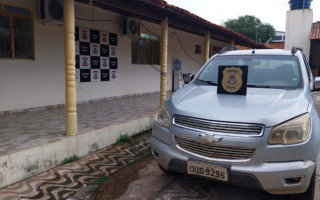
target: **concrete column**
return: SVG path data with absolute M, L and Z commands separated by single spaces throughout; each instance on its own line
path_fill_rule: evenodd
M 207 62 L 209 58 L 210 48 L 210 34 L 209 30 L 207 35 L 206 33 L 205 40 L 205 48 L 204 59 L 204 63 L 205 63 Z
M 162 30 L 161 35 L 161 47 L 160 52 L 161 50 L 160 56 L 161 54 L 161 70 L 160 81 L 161 79 L 160 88 L 160 104 L 162 104 L 165 102 L 166 98 L 166 94 L 167 76 L 167 60 L 168 42 L 168 19 L 166 16 L 163 22 L 162 20 L 161 26 Z
M 65 65 L 65 79 L 66 83 L 65 92 L 66 116 L 66 136 L 72 136 L 77 135 L 77 112 L 76 101 L 77 103 L 76 96 L 76 84 L 75 73 L 76 75 L 75 66 L 75 25 L 74 4 L 74 0 L 64 0 L 64 37 Z

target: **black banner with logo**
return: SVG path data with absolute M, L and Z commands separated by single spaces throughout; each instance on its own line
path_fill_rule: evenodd
M 247 91 L 247 84 L 248 70 L 248 66 L 219 66 L 218 77 L 218 82 L 217 93 L 220 94 L 229 94 L 242 95 L 246 95 Z
M 118 41 L 117 34 L 107 32 L 98 30 L 91 29 L 80 27 L 75 27 L 76 53 L 76 78 L 77 82 L 95 82 L 117 80 L 118 78 L 117 70 L 118 68 L 118 60 L 117 55 L 118 49 L 117 45 Z M 112 69 L 112 74 L 110 70 L 110 69 Z

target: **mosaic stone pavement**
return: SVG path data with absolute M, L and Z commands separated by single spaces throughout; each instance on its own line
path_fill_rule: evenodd
M 0 156 L 38 146 L 65 138 L 65 108 L 57 108 L 53 109 L 24 113 L 18 113 L 0 116 Z M 155 112 L 159 104 L 160 94 L 156 93 L 142 96 L 110 100 L 78 105 L 78 134 L 82 134 L 91 131 L 96 130 L 113 125 L 153 115 Z
M 84 157 L 76 161 L 56 168 L 9 186 L 0 190 L 0 199 L 5 200 L 21 199 L 22 200 L 27 199 L 52 200 L 65 199 L 82 188 L 90 185 L 95 180 L 104 176 L 110 176 L 110 174 L 120 169 L 129 163 L 144 157 L 150 153 L 150 139 L 151 132 L 148 132 L 122 145 L 115 144 L 97 152 Z

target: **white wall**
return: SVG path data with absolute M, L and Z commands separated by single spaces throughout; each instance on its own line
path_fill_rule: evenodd
M 38 0 L 3 0 L 2 2 L 7 2 L 11 4 L 31 9 L 34 13 L 35 60 L 19 60 L 1 59 L 0 62 L 0 112 L 5 111 L 59 104 L 63 104 L 65 96 L 64 71 L 64 37 L 63 26 L 53 25 L 44 25 L 38 20 L 37 5 Z M 106 82 L 87 82 L 77 83 L 77 100 L 82 101 L 122 95 L 160 91 L 160 74 L 149 65 L 141 65 L 131 64 L 131 38 L 120 35 L 120 23 L 122 16 L 118 14 L 100 9 L 87 6 L 82 4 L 76 3 L 75 8 L 76 17 L 91 19 L 106 19 L 118 22 L 116 23 L 108 21 L 98 22 L 90 22 L 76 19 L 76 26 L 116 33 L 118 37 L 118 80 Z M 167 90 L 172 90 L 172 72 L 174 59 L 179 58 L 182 62 L 182 73 L 190 72 L 195 73 L 201 68 L 204 58 L 204 37 L 197 36 L 177 30 L 169 29 L 168 63 Z M 150 34 L 149 29 L 152 33 L 160 36 L 162 26 L 144 21 L 137 20 L 144 25 L 140 27 L 142 32 Z M 201 45 L 201 55 L 195 54 L 195 44 Z M 217 41 L 211 40 L 214 45 L 222 47 L 228 45 Z M 178 40 L 178 37 L 181 39 L 182 47 Z M 159 69 L 160 65 L 153 65 Z
M 87 82 L 77 83 L 77 91 L 78 101 L 82 101 L 86 100 L 130 94 L 158 91 L 160 87 L 160 76 L 158 72 L 147 66 L 131 65 L 131 38 L 122 36 L 120 33 L 121 20 L 122 16 L 114 13 L 97 8 L 90 7 L 82 4 L 76 4 L 76 17 L 79 17 L 87 19 L 106 19 L 118 22 L 120 23 L 117 23 L 105 21 L 101 22 L 89 22 L 81 20 L 76 20 L 76 26 L 106 31 L 109 32 L 116 33 L 118 37 L 118 81 L 100 82 Z
M 302 9 L 300 10 L 293 10 L 287 11 L 286 28 L 285 49 L 290 50 L 291 50 L 292 46 L 297 46 L 302 48 L 304 53 L 305 54 L 307 59 L 309 58 L 310 50 L 310 42 L 309 37 L 312 25 L 313 17 L 313 10 L 311 9 Z
M 35 107 L 47 105 L 59 104 L 64 102 L 64 68 L 63 51 L 63 26 L 45 26 L 40 23 L 37 17 L 37 0 L 3 0 L 1 2 L 19 6 L 31 9 L 34 13 L 34 34 L 35 60 L 20 60 L 0 59 L 0 111 L 12 110 L 31 107 Z

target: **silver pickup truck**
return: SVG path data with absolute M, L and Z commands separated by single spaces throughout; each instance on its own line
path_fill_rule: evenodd
M 316 107 L 316 92 L 319 88 L 320 78 L 314 79 L 308 63 L 304 55 L 297 47 L 293 47 L 292 51 L 278 50 L 237 50 L 231 47 L 223 49 L 220 53 L 215 55 L 206 63 L 195 77 L 188 76 L 190 83 L 177 91 L 159 108 L 154 119 L 151 141 L 152 153 L 163 170 L 189 174 L 253 189 L 261 189 L 273 194 L 295 194 L 303 199 L 313 199 L 315 183 L 316 163 L 320 140 L 320 119 Z

